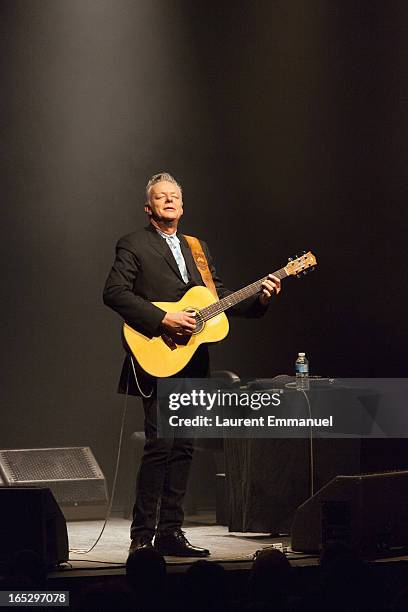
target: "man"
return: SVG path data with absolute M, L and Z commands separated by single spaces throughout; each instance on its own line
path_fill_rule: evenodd
M 166 332 L 170 337 L 179 334 L 191 335 L 195 327 L 195 317 L 186 312 L 167 313 L 150 302 L 157 301 L 177 302 L 192 286 L 205 285 L 183 234 L 176 233 L 183 213 L 182 189 L 176 180 L 167 172 L 152 176 L 147 185 L 145 211 L 149 218 L 149 225 L 145 228 L 122 237 L 117 243 L 115 260 L 104 289 L 104 303 L 116 311 L 132 327 L 151 337 Z M 131 535 L 130 551 L 152 545 L 164 555 L 205 557 L 210 554 L 208 550 L 190 544 L 181 529 L 184 517 L 182 508 L 193 451 L 193 441 L 186 439 L 157 439 L 156 389 L 155 380 L 146 375 L 137 373 L 128 355 L 122 369 L 119 390 L 142 396 L 145 414 L 145 426 L 146 442 L 137 480 Z M 270 275 L 263 285 L 259 295 L 249 299 L 230 310 L 231 313 L 255 318 L 264 314 L 272 294 L 280 292 L 280 280 Z M 207 345 L 201 345 L 189 363 L 177 376 L 200 378 L 209 376 L 209 362 Z M 230 293 L 223 285 L 216 273 L 207 245 L 200 240 L 218 296 L 222 298 Z

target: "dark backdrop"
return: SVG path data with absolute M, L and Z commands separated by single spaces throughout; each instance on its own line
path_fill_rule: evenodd
M 103 306 L 101 296 L 118 237 L 145 223 L 142 192 L 148 175 L 163 170 L 171 171 L 184 185 L 185 213 L 183 230 L 203 237 L 210 245 L 225 285 L 235 289 L 285 264 L 287 256 L 311 249 L 319 259 L 318 271 L 301 281 L 286 280 L 282 293 L 262 321 L 234 321 L 228 339 L 212 350 L 213 367 L 233 369 L 243 376 L 269 376 L 293 371 L 297 351 L 306 350 L 314 374 L 373 376 L 406 375 L 406 213 L 408 12 L 406 1 L 291 1 L 73 0 L 1 1 L 1 140 L 3 221 L 1 225 L 2 275 L 2 406 L 0 446 L 4 448 L 89 444 L 111 478 L 123 401 L 114 393 L 122 357 L 119 318 Z M 125 435 L 142 424 L 137 400 L 132 400 Z M 129 470 L 125 451 L 122 472 Z

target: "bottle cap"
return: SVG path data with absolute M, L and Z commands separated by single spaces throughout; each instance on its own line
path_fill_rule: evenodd
M 305 355 L 305 353 L 304 352 L 300 352 L 297 354 L 301 357 L 304 357 Z

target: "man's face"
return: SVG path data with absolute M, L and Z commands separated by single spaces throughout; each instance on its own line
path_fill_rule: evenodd
M 151 186 L 149 197 L 149 202 L 145 208 L 146 211 L 153 219 L 166 222 L 177 221 L 180 219 L 183 213 L 183 204 L 180 189 L 174 183 L 166 181 L 161 181 Z

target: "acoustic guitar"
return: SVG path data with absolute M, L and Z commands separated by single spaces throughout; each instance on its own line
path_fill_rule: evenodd
M 192 335 L 170 335 L 164 332 L 158 336 L 148 337 L 137 331 L 126 323 L 123 327 L 124 339 L 139 365 L 144 371 L 155 377 L 166 377 L 174 375 L 181 371 L 188 363 L 201 343 L 214 343 L 222 340 L 228 335 L 229 325 L 225 311 L 244 300 L 261 292 L 261 283 L 269 277 L 264 277 L 218 301 L 206 286 L 194 286 L 186 292 L 182 299 L 177 302 L 152 302 L 166 312 L 186 311 L 195 315 L 196 327 Z M 272 273 L 280 279 L 290 276 L 299 276 L 313 268 L 317 264 L 315 256 L 309 251 L 301 256 L 288 262 L 286 266 Z

